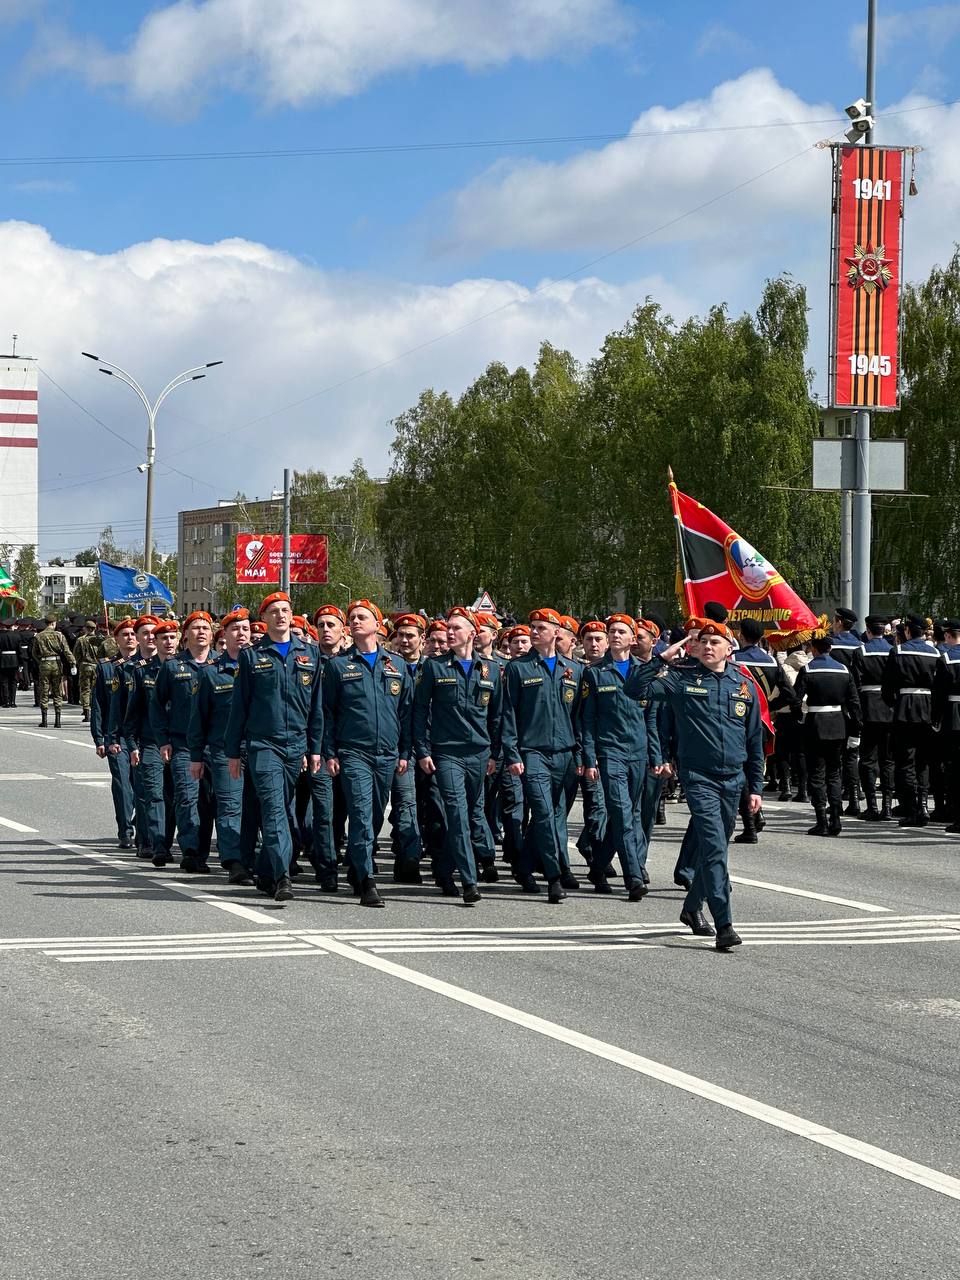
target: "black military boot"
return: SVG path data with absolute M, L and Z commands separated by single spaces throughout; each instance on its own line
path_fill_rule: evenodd
M 843 816 L 854 817 L 859 816 L 861 811 L 859 801 L 859 789 L 857 784 L 851 784 L 848 790 L 848 802 L 846 806 L 843 810 Z
M 892 820 L 892 802 L 890 792 L 883 792 L 880 813 L 881 820 L 887 821 Z
M 662 790 L 658 803 L 655 818 L 655 825 L 666 825 L 665 802 L 665 796 Z
M 41 708 L 41 719 L 37 728 L 48 728 L 48 714 L 46 708 Z
M 84 723 L 89 723 L 90 719 L 90 711 L 88 708 L 83 710 L 82 721 Z
M 61 710 L 58 706 L 55 710 L 55 722 L 54 727 L 59 729 L 61 726 Z
M 917 794 L 917 814 L 919 826 L 926 826 L 930 820 L 927 809 L 927 792 L 921 788 Z
M 788 802 L 791 798 L 789 770 L 785 761 L 780 761 L 777 766 L 778 788 L 778 800 L 782 802 Z
M 878 822 L 883 820 L 878 807 L 876 790 L 872 784 L 865 789 L 866 810 L 863 816 L 865 821 L 870 822 Z
M 754 844 L 758 842 L 756 815 L 752 813 L 746 805 L 741 805 L 741 814 L 743 821 L 743 829 L 734 839 L 734 843 L 743 844 Z
M 839 804 L 831 804 L 829 808 L 828 828 L 827 834 L 832 837 L 840 835 L 842 831 L 841 816 L 841 809 Z
M 827 821 L 826 810 L 819 808 L 815 809 L 816 819 L 815 825 L 807 831 L 807 835 L 826 836 L 830 834 Z

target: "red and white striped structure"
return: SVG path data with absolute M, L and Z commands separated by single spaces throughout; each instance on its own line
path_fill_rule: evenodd
M 13 544 L 18 550 L 22 545 L 38 543 L 38 371 L 34 359 L 0 355 L 0 542 Z

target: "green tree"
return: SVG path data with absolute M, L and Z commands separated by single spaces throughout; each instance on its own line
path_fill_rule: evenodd
M 910 490 L 932 496 L 899 502 L 883 512 L 878 531 L 882 539 L 895 540 L 906 583 L 904 604 L 938 613 L 957 604 L 956 547 L 960 517 L 960 247 L 956 247 L 946 267 L 936 266 L 923 284 L 906 287 L 903 300 L 902 372 L 904 381 L 901 412 L 890 428 L 907 439 Z
M 13 577 L 19 591 L 25 602 L 25 612 L 29 615 L 37 615 L 40 608 L 40 592 L 42 585 L 42 579 L 39 570 L 35 545 L 23 545 L 15 561 Z
M 93 617 L 99 620 L 103 617 L 103 599 L 99 573 L 71 592 L 66 602 L 66 612 L 79 614 L 85 617 Z
M 99 560 L 97 547 L 89 547 L 78 552 L 75 557 L 75 563 L 79 566 L 86 567 L 96 565 Z

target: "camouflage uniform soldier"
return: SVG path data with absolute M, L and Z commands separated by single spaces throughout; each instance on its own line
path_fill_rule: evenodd
M 38 688 L 41 712 L 41 720 L 38 727 L 47 728 L 47 707 L 52 696 L 55 713 L 55 727 L 61 727 L 62 681 L 65 672 L 76 673 L 73 656 L 64 635 L 56 630 L 56 615 L 48 615 L 45 620 L 47 625 L 34 637 L 31 654 L 38 671 Z
M 79 690 L 84 722 L 89 722 L 93 688 L 96 678 L 98 661 L 100 652 L 96 636 L 96 623 L 88 618 L 84 624 L 84 631 L 76 640 L 73 651 L 75 664 L 79 670 Z

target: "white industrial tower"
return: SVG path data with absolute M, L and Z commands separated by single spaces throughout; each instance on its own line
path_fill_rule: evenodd
M 34 358 L 0 354 L 0 542 L 14 545 L 14 559 L 23 545 L 38 543 L 38 371 Z

